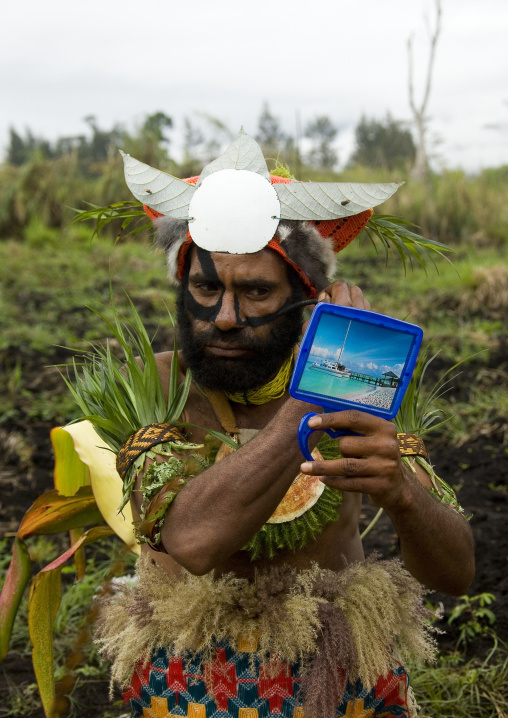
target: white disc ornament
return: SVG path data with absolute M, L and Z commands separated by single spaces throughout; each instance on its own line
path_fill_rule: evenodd
M 254 253 L 264 248 L 273 237 L 278 226 L 280 215 L 280 203 L 274 187 L 262 175 L 246 170 L 224 169 L 207 176 L 196 190 L 189 204 L 189 232 L 196 245 L 211 252 L 226 252 L 234 254 Z

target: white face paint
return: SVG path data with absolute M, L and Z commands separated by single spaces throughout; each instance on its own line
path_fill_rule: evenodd
M 215 172 L 204 179 L 200 187 L 195 192 L 189 204 L 189 232 L 194 242 L 203 249 L 213 252 L 226 252 L 234 254 L 254 253 L 264 248 L 273 237 L 278 226 L 280 214 L 280 204 L 276 191 L 264 177 L 254 172 L 246 170 L 225 169 Z

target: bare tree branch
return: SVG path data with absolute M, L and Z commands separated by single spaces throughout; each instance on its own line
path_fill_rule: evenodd
M 433 69 L 437 44 L 441 30 L 442 11 L 441 0 L 436 0 L 436 18 L 434 28 L 430 35 L 430 51 L 424 93 L 420 106 L 418 107 L 415 100 L 414 86 L 413 41 L 412 34 L 408 39 L 407 45 L 408 57 L 408 80 L 409 102 L 414 118 L 417 136 L 416 141 L 417 149 L 415 163 L 412 174 L 417 179 L 423 179 L 428 172 L 428 159 L 426 147 L 427 118 L 426 113 L 431 90 Z

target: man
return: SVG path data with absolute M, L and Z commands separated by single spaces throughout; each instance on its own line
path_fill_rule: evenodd
M 302 332 L 302 304 L 314 294 L 318 300 L 363 309 L 371 308 L 360 289 L 339 281 L 327 283 L 333 268 L 327 231 L 324 238 L 307 222 L 279 216 L 275 232 L 267 218 L 242 223 L 231 217 L 231 196 L 241 206 L 238 175 L 223 176 L 229 147 L 215 171 L 225 182 L 212 197 L 191 198 L 188 221 L 169 215 L 156 220 L 159 244 L 166 249 L 170 271 L 178 276 L 178 321 L 181 351 L 180 372 L 190 368 L 194 379 L 182 420 L 189 424 L 187 439 L 205 445 L 209 429 L 228 432 L 240 447 L 234 452 L 221 448 L 215 461 L 185 484 L 164 514 L 157 537 L 148 532 L 140 568 L 137 589 L 114 598 L 99 627 L 106 654 L 115 658 L 113 675 L 123 680 L 136 669 L 125 696 L 132 699 L 133 715 L 254 716 L 408 716 L 417 715 L 399 656 L 411 652 L 427 658 L 431 648 L 422 625 L 417 584 L 397 562 L 365 561 L 358 525 L 363 493 L 388 513 L 397 532 L 403 564 L 416 580 L 428 587 L 457 595 L 468 589 L 474 570 L 471 533 L 464 518 L 430 494 L 431 478 L 412 460 L 410 467 L 403 463 L 395 425 L 359 410 L 322 414 L 319 407 L 289 397 L 287 389 L 295 347 Z M 309 410 L 320 414 L 309 421 L 311 428 L 355 431 L 335 442 L 318 442 L 319 432 L 313 433 L 314 462 L 303 462 L 297 439 L 299 421 Z M 134 517 L 147 516 L 141 473 L 132 497 Z M 162 384 L 168 386 L 173 357 L 170 352 L 157 355 Z M 252 140 L 241 134 L 236 146 L 256 153 Z M 356 234 L 371 214 L 360 208 L 353 218 L 363 215 L 355 227 Z M 264 202 L 249 185 L 247 194 L 252 197 Z M 224 194 L 228 198 L 222 210 L 217 208 Z M 214 176 L 205 169 L 200 180 Z M 150 196 L 152 211 L 160 207 Z M 240 215 L 250 212 L 248 200 Z

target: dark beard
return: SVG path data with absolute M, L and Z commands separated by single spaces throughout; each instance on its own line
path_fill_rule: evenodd
M 273 328 L 265 341 L 254 335 L 250 327 L 244 327 L 223 332 L 210 323 L 207 329 L 196 332 L 188 312 L 185 307 L 184 287 L 180 286 L 177 298 L 177 315 L 179 335 L 179 343 L 185 362 L 198 385 L 211 390 L 226 390 L 230 393 L 249 390 L 261 386 L 275 376 L 285 360 L 289 357 L 300 337 L 303 320 L 303 311 L 300 307 L 270 322 Z M 252 351 L 252 357 L 229 359 L 205 354 L 204 347 L 215 339 L 225 342 L 230 342 L 236 346 Z M 299 295 L 294 301 L 300 300 Z

